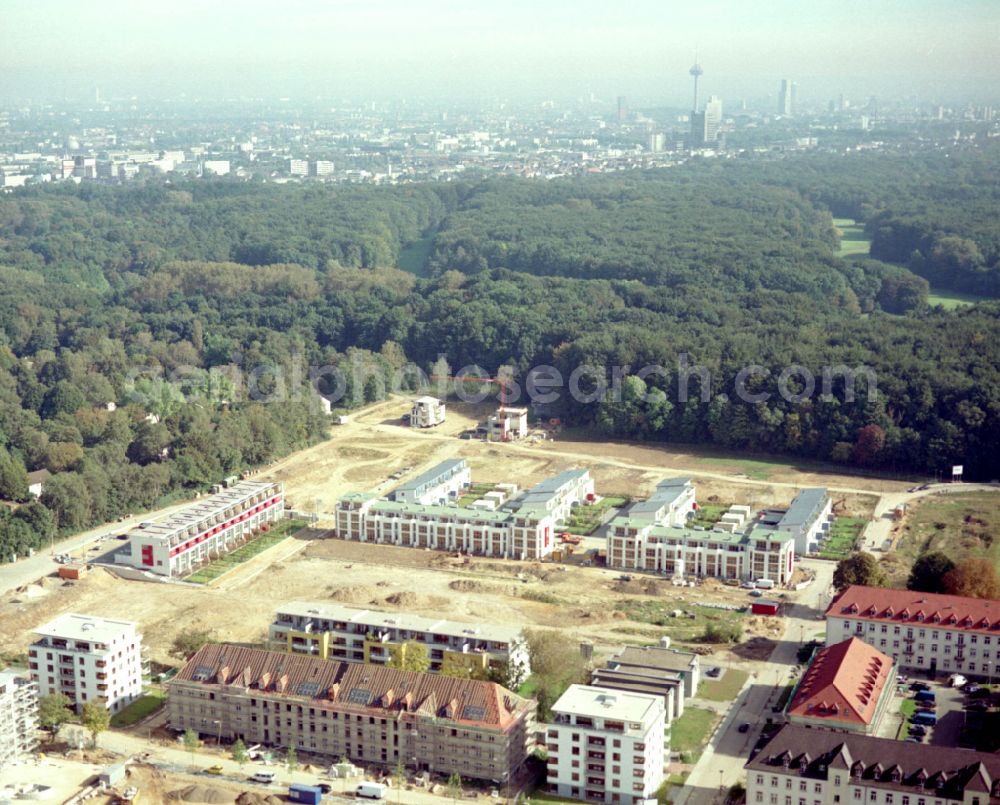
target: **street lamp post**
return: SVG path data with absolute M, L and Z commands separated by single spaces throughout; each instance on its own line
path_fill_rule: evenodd
M 221 746 L 221 720 L 214 720 L 211 722 L 217 726 L 217 748 Z

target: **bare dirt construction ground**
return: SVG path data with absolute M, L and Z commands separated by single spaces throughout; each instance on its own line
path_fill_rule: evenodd
M 153 660 L 177 663 L 168 650 L 177 634 L 206 629 L 216 640 L 261 643 L 278 604 L 296 599 L 331 601 L 475 621 L 563 629 L 576 637 L 593 643 L 599 654 L 625 642 L 655 642 L 661 634 L 671 634 L 675 624 L 626 620 L 624 602 L 675 602 L 678 610 L 692 610 L 705 601 L 746 605 L 745 592 L 713 583 L 682 589 L 646 577 L 623 586 L 612 571 L 588 567 L 457 559 L 440 553 L 319 539 L 314 531 L 303 540 L 293 539 L 267 552 L 216 585 L 157 584 L 125 581 L 100 568 L 68 586 L 52 577 L 18 590 L 0 602 L 0 650 L 16 655 L 25 652 L 32 629 L 62 613 L 71 611 L 138 621 Z M 433 462 L 449 457 L 467 457 L 476 481 L 510 481 L 524 487 L 569 467 L 589 467 L 600 493 L 642 497 L 664 476 L 682 474 L 694 477 L 700 501 L 751 502 L 758 506 L 787 503 L 801 485 L 827 485 L 846 512 L 867 517 L 878 494 L 902 484 L 851 476 L 806 474 L 767 465 L 773 481 L 725 474 L 732 467 L 652 447 L 551 439 L 533 444 L 493 444 L 456 438 L 459 432 L 472 427 L 491 407 L 450 406 L 446 424 L 427 432 L 403 427 L 398 418 L 409 406 L 398 397 L 353 415 L 349 424 L 331 428 L 331 439 L 266 468 L 259 476 L 281 480 L 295 508 L 329 513 L 337 497 L 351 490 L 387 491 L 394 483 L 387 476 L 405 468 L 410 478 Z M 746 619 L 747 636 L 773 637 L 771 627 Z M 714 616 L 701 609 L 699 624 Z
M 349 491 L 386 491 L 392 487 L 388 475 L 409 467 L 406 478 L 445 458 L 460 457 L 468 459 L 475 481 L 511 481 L 525 487 L 559 471 L 574 467 L 589 467 L 600 493 L 637 497 L 649 493 L 661 478 L 678 474 L 689 475 L 696 481 L 700 501 L 714 497 L 723 502 L 749 502 L 757 506 L 786 505 L 801 487 L 827 486 L 843 504 L 841 514 L 869 515 L 879 494 L 905 489 L 910 482 L 826 472 L 811 466 L 805 469 L 775 461 L 729 457 L 709 457 L 653 446 L 569 439 L 560 435 L 533 443 L 526 442 L 499 444 L 457 438 L 459 433 L 472 428 L 492 410 L 493 405 L 448 404 L 447 421 L 434 429 L 418 430 L 403 426 L 401 416 L 408 411 L 407 399 L 395 397 L 353 414 L 348 424 L 332 428 L 330 440 L 275 463 L 263 476 L 283 481 L 295 507 L 329 512 L 336 498 Z

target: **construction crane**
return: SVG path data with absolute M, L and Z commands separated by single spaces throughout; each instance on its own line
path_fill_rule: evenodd
M 441 380 L 449 380 L 463 382 L 474 382 L 499 385 L 500 391 L 500 409 L 498 409 L 498 419 L 500 423 L 501 431 L 501 441 L 506 442 L 510 440 L 509 434 L 507 428 L 507 419 L 503 409 L 506 409 L 507 399 L 507 383 L 509 379 L 499 375 L 495 378 L 483 378 L 472 376 L 454 376 L 432 375 L 430 379 Z

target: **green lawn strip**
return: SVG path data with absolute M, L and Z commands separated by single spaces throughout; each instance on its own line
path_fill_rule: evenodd
M 901 731 L 899 738 L 904 740 L 908 737 L 911 724 L 910 719 L 916 711 L 916 701 L 910 697 L 902 700 L 900 707 L 900 712 L 903 717 L 903 722 Z
M 725 672 L 721 678 L 717 679 L 706 678 L 700 683 L 697 693 L 698 698 L 722 702 L 732 701 L 739 693 L 748 677 L 748 672 L 740 670 L 730 669 Z
M 561 528 L 571 533 L 585 536 L 593 533 L 601 525 L 608 510 L 612 508 L 620 508 L 628 502 L 628 498 L 608 496 L 593 504 L 582 504 L 574 509 Z
M 166 693 L 162 690 L 153 688 L 145 691 L 142 697 L 134 701 L 123 710 L 111 717 L 111 726 L 117 728 L 129 727 L 141 721 L 164 706 L 166 699 Z
M 708 505 L 700 505 L 689 525 L 699 525 L 709 528 L 715 525 L 728 510 L 729 506 L 725 505 L 706 504 Z
M 285 520 L 270 531 L 259 535 L 250 541 L 223 556 L 189 576 L 185 580 L 192 583 L 203 584 L 212 581 L 240 564 L 245 562 L 262 552 L 286 539 L 289 535 L 305 526 L 306 522 L 302 520 Z
M 670 729 L 670 747 L 672 751 L 694 755 L 698 754 L 707 742 L 712 731 L 722 716 L 711 710 L 692 706 L 686 708 L 682 716 L 673 722 Z
M 780 709 L 784 708 L 791 696 L 797 683 L 796 681 L 788 683 L 782 690 L 776 706 Z

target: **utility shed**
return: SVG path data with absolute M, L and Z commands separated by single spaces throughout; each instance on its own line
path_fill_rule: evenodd
M 751 606 L 751 612 L 755 615 L 763 615 L 774 616 L 778 615 L 779 605 L 779 601 L 760 599 L 753 602 Z

